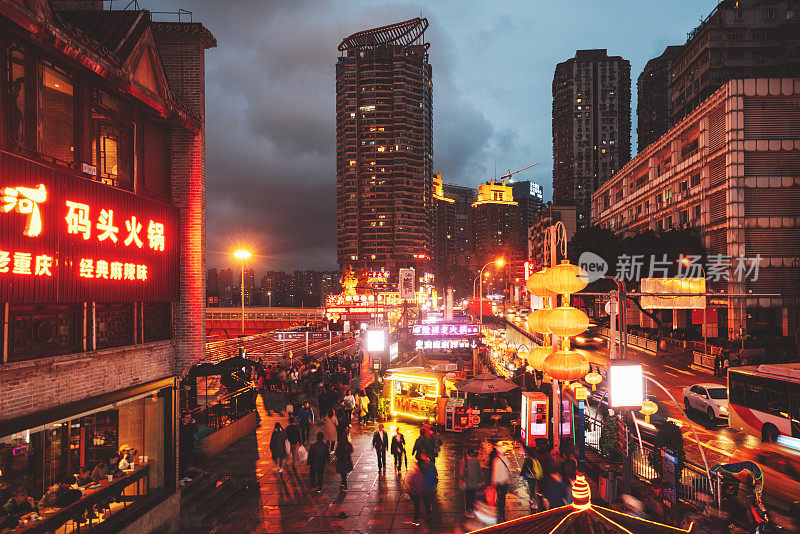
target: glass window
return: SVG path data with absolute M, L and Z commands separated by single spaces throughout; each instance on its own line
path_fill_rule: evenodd
M 38 123 L 40 152 L 61 162 L 70 163 L 74 162 L 74 108 L 73 85 L 67 74 L 53 67 L 45 65 L 41 67 L 41 77 L 39 87 L 39 116 Z
M 9 50 L 9 103 L 10 107 L 8 116 L 9 118 L 9 131 L 10 139 L 15 142 L 21 144 L 25 144 L 25 121 L 26 115 L 25 98 L 26 94 L 25 57 L 24 53 L 20 49 L 12 46 Z
M 719 400 L 723 400 L 727 399 L 727 388 L 710 388 L 707 390 L 711 399 Z
M 132 170 L 133 162 L 130 130 L 112 117 L 112 114 L 99 108 L 94 108 L 92 113 L 93 127 L 92 152 L 92 158 L 97 170 L 97 179 L 106 184 L 128 190 L 133 190 Z
M 14 488 L 23 487 L 37 503 L 58 480 L 71 475 L 76 476 L 74 514 L 58 515 L 56 505 L 46 502 L 40 505 L 40 512 L 45 511 L 42 531 L 71 532 L 78 529 L 77 519 L 90 517 L 92 525 L 103 520 L 103 512 L 107 508 L 113 514 L 140 501 L 148 492 L 165 486 L 170 474 L 171 445 L 165 441 L 170 432 L 167 423 L 170 419 L 172 393 L 171 388 L 164 388 L 146 396 L 116 403 L 112 409 L 104 408 L 84 416 L 45 425 L 43 430 L 33 431 L 27 430 L 13 435 L 0 443 L 0 498 L 5 502 Z M 95 469 L 115 456 L 121 459 L 111 468 L 120 472 L 109 482 L 107 475 Z M 106 493 L 109 499 L 98 497 Z

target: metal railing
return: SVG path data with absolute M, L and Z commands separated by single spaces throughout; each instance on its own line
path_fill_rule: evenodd
M 206 404 L 189 411 L 198 424 L 216 430 L 222 428 L 244 417 L 255 409 L 255 399 L 256 391 L 250 384 L 232 393 L 226 395 Z
M 694 505 L 706 504 L 700 494 L 711 495 L 708 479 L 704 468 L 689 461 L 685 461 L 677 489 L 679 498 Z M 653 448 L 652 444 L 642 440 L 643 455 L 637 439 L 631 444 L 629 452 L 632 463 L 632 473 L 641 480 L 649 482 L 657 478 L 657 473 L 650 464 L 647 457 Z M 602 425 L 602 420 L 587 414 L 585 429 L 585 446 L 600 454 L 599 444 Z

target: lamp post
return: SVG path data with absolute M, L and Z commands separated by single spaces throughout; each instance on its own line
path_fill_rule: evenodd
M 270 291 L 267 292 L 268 298 L 268 307 L 272 308 L 271 307 L 271 296 L 272 292 Z
M 244 283 L 244 264 L 245 260 L 250 258 L 252 255 L 250 251 L 244 249 L 240 249 L 234 252 L 235 257 L 240 260 L 241 266 L 241 336 L 244 336 L 244 326 L 245 322 L 244 307 L 245 296 Z
M 704 354 L 708 354 L 707 347 L 707 296 L 704 295 L 703 322 L 702 329 L 704 344 Z M 681 261 L 686 267 L 690 262 L 689 258 L 685 256 L 681 258 Z M 707 277 L 704 267 L 701 265 L 699 265 L 704 281 Z M 707 293 L 707 291 L 704 284 L 704 293 Z
M 482 331 L 482 318 L 483 314 L 482 291 L 483 280 L 482 277 L 484 269 L 490 265 L 495 264 L 499 267 L 502 267 L 505 263 L 503 258 L 499 258 L 488 262 L 480 269 L 478 279 L 479 277 L 479 323 Z

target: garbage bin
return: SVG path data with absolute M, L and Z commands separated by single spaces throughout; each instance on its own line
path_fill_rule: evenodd
M 603 469 L 599 479 L 599 487 L 600 499 L 609 504 L 613 503 L 616 499 L 616 479 L 614 471 Z

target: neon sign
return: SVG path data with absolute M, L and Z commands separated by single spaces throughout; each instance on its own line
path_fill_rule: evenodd
M 177 286 L 177 244 L 178 210 L 174 206 L 40 165 L 7 153 L 0 153 L 0 301 L 14 303 L 33 303 L 93 301 L 122 302 L 168 301 L 175 299 Z
M 480 329 L 479 325 L 460 324 L 461 325 L 447 324 L 418 324 L 412 326 L 412 333 L 416 336 L 453 336 L 476 335 L 480 334 Z

